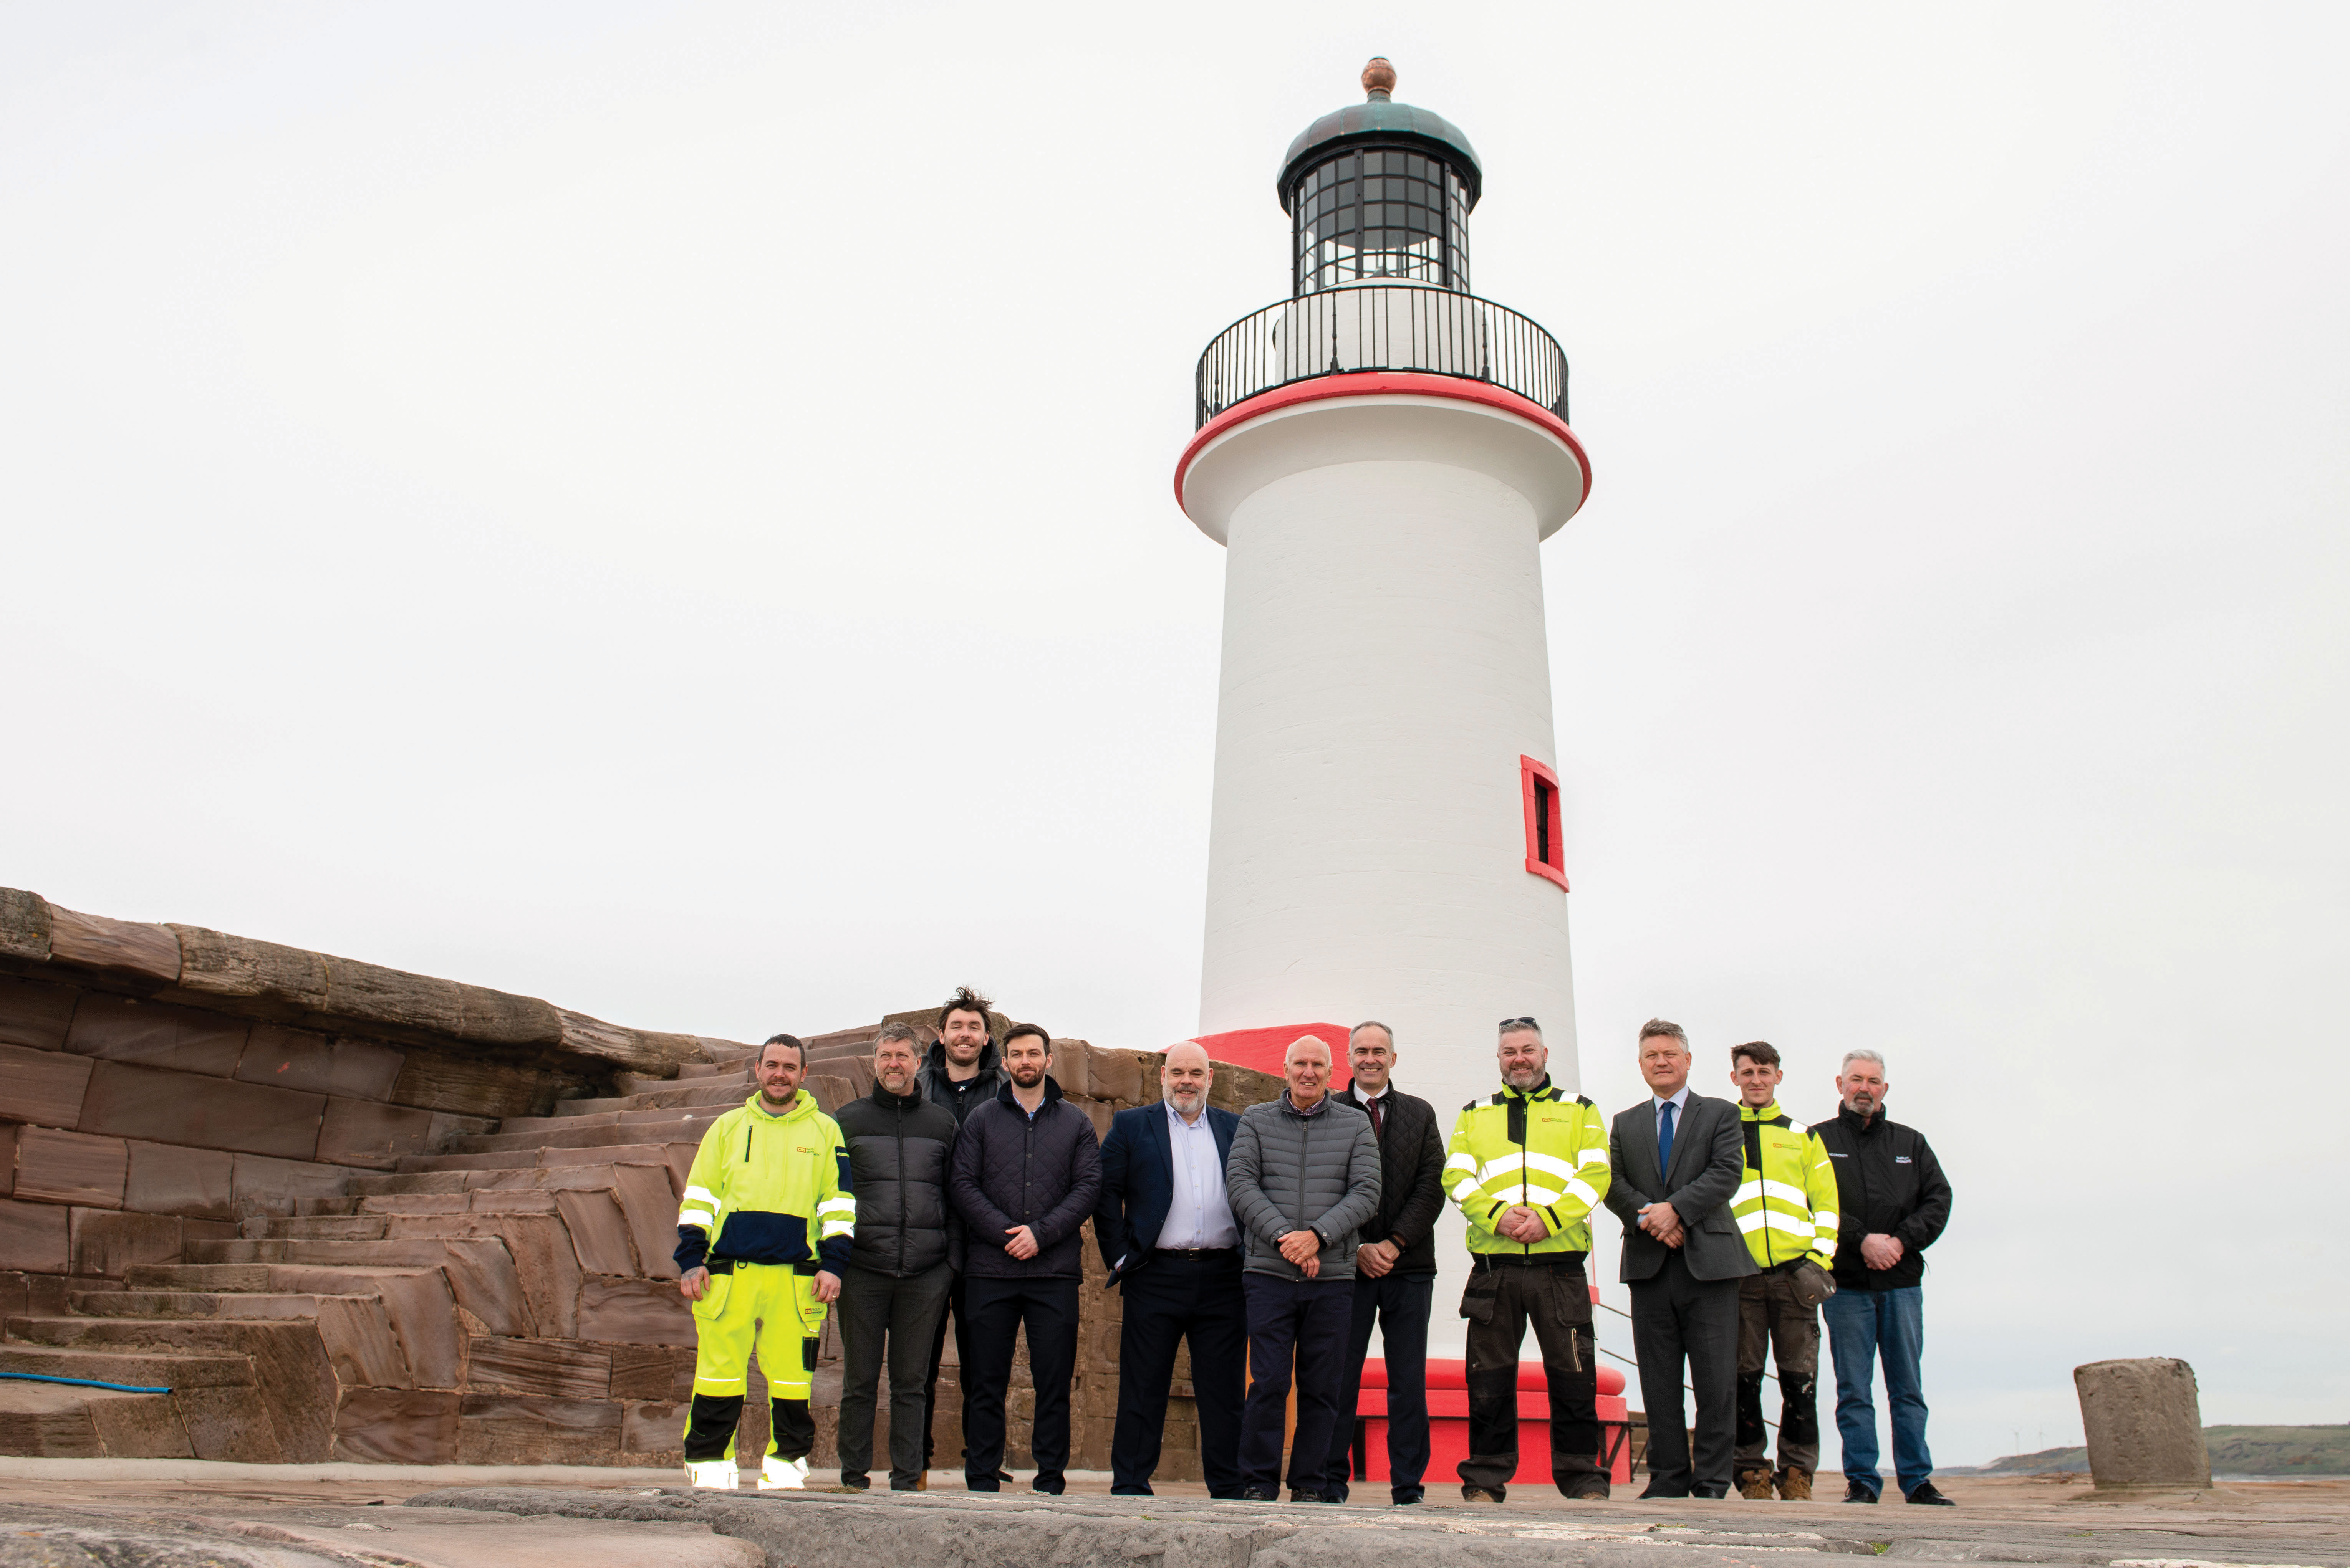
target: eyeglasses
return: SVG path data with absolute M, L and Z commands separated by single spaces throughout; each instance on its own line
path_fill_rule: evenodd
M 1534 1029 L 1539 1033 L 1539 1026 L 1535 1019 L 1530 1016 L 1503 1019 L 1498 1027 L 1504 1032 L 1519 1028 Z

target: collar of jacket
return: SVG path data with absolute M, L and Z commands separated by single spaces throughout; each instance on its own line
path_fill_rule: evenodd
M 1048 1073 L 1043 1079 L 1045 1097 L 1036 1113 L 1040 1115 L 1063 1098 L 1063 1092 L 1054 1078 Z M 1007 1072 L 996 1098 L 1024 1117 L 1029 1112 L 1015 1099 L 1014 1084 Z
M 1858 1135 L 1866 1136 L 1872 1133 L 1884 1123 L 1884 1115 L 1881 1109 L 1866 1116 L 1858 1116 L 1848 1107 L 1840 1104 L 1837 1114 L 1839 1121 L 1850 1127 Z
M 796 1091 L 793 1099 L 782 1114 L 767 1111 L 762 1102 L 761 1093 L 755 1089 L 745 1102 L 745 1107 L 764 1119 L 774 1121 L 788 1121 L 801 1118 L 816 1108 L 814 1096 L 806 1087 Z
M 1311 1108 L 1302 1110 L 1296 1106 L 1288 1089 L 1284 1087 L 1279 1097 L 1279 1102 L 1285 1113 L 1302 1119 L 1323 1114 L 1336 1096 L 1326 1091 Z
M 896 1095 L 888 1090 L 885 1085 L 877 1081 L 868 1097 L 882 1108 L 909 1107 L 928 1102 L 918 1083 L 907 1095 Z
M 1531 1102 L 1550 1099 L 1564 1099 L 1564 1092 L 1553 1086 L 1550 1075 L 1546 1073 L 1538 1084 L 1525 1090 L 1521 1090 L 1503 1083 L 1501 1097 L 1504 1100 L 1514 1098 Z
M 1742 1099 L 1740 1103 L 1741 1120 L 1744 1122 L 1767 1122 L 1784 1116 L 1784 1113 L 1775 1100 L 1760 1108 L 1746 1106 Z
M 1000 1052 L 992 1036 L 980 1053 L 976 1066 L 976 1075 L 983 1075 L 1000 1065 Z M 932 1070 L 943 1077 L 947 1073 L 947 1064 L 942 1039 L 933 1042 L 924 1059 L 924 1070 Z

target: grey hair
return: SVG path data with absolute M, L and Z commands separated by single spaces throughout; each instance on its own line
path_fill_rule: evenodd
M 1865 1048 L 1857 1048 L 1845 1052 L 1838 1071 L 1841 1075 L 1855 1060 L 1864 1060 L 1873 1063 L 1882 1071 L 1886 1066 L 1885 1058 L 1876 1050 Z
M 915 1045 L 920 1054 L 920 1039 L 919 1032 L 910 1023 L 903 1022 L 893 1022 L 883 1024 L 876 1037 L 874 1046 L 877 1053 L 882 1045 L 901 1042 Z
M 1366 1020 L 1350 1030 L 1348 1037 L 1350 1046 L 1357 1036 L 1366 1029 L 1377 1028 L 1386 1034 L 1392 1049 L 1396 1038 L 1394 1030 L 1388 1025 L 1382 1022 L 1375 1020 Z

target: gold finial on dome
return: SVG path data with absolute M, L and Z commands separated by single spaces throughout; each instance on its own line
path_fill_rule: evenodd
M 1384 57 L 1373 57 L 1362 71 L 1361 81 L 1368 101 L 1388 101 L 1397 80 L 1397 73 L 1390 61 Z

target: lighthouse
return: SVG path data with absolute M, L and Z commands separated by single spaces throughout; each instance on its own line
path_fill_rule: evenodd
M 1203 1037 L 1316 1022 L 1385 1021 L 1398 1035 L 1398 1085 L 1433 1102 L 1445 1127 L 1462 1103 L 1493 1090 L 1499 1022 L 1531 1015 L 1544 1031 L 1554 1083 L 1579 1089 L 1562 820 L 1539 549 L 1584 504 L 1590 466 L 1567 421 L 1567 362 L 1555 339 L 1531 318 L 1471 292 L 1468 223 L 1482 194 L 1482 166 L 1466 135 L 1441 116 L 1393 99 L 1394 68 L 1375 58 L 1362 75 L 1367 99 L 1316 119 L 1287 149 L 1276 186 L 1292 233 L 1290 296 L 1241 318 L 1210 342 L 1196 367 L 1197 431 L 1177 466 L 1175 491 L 1187 517 L 1227 553 L 1201 1011 Z

